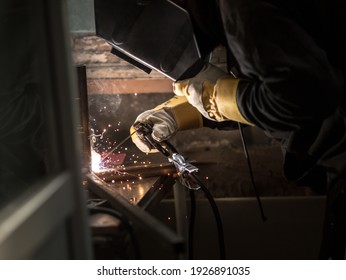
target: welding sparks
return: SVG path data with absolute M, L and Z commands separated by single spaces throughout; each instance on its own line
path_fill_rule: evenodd
M 131 174 L 127 172 L 123 163 L 131 165 L 131 164 L 140 165 L 146 168 L 153 163 L 149 160 L 143 160 L 142 156 L 135 153 L 131 153 L 131 146 L 130 148 L 124 145 L 131 137 L 135 132 L 133 132 L 119 142 L 114 139 L 115 138 L 114 133 L 118 135 L 121 130 L 120 127 L 122 123 L 120 120 L 113 123 L 106 123 L 103 129 L 90 128 L 90 136 L 89 136 L 92 154 L 91 155 L 91 168 L 93 172 L 98 172 L 103 171 L 106 169 L 110 169 L 118 175 L 129 177 L 131 179 L 126 181 L 131 184 L 135 184 L 135 180 L 143 180 L 142 174 Z M 111 181 L 114 185 L 116 182 Z M 104 109 L 106 109 L 105 105 Z M 95 123 L 96 119 L 94 119 Z M 126 156 L 126 163 L 125 161 Z

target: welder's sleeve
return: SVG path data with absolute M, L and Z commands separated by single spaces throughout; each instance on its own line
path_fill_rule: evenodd
M 338 70 L 332 66 L 326 53 L 311 36 L 298 22 L 290 12 L 284 9 L 269 5 L 267 1 L 233 1 L 219 0 L 219 8 L 228 46 L 232 52 L 239 66 L 240 71 L 244 76 L 235 89 L 231 85 L 228 95 L 225 94 L 222 104 L 224 113 L 230 117 L 234 112 L 234 108 L 238 109 L 241 116 L 249 122 L 269 132 L 298 130 L 314 122 L 318 122 L 324 119 L 334 112 L 342 95 L 342 78 Z M 236 103 L 236 108 L 229 105 Z

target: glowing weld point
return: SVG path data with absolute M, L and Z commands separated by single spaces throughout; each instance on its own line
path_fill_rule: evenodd
M 100 165 L 101 165 L 101 155 L 97 153 L 93 150 L 92 149 L 91 158 L 91 165 L 92 171 L 100 171 L 102 169 Z

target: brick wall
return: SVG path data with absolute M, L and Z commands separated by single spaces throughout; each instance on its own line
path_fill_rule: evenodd
M 84 35 L 72 34 L 72 52 L 75 65 L 86 65 L 87 69 L 88 85 L 88 90 L 89 94 L 148 93 L 165 93 L 172 92 L 172 81 L 166 78 L 161 74 L 153 70 L 149 75 L 141 70 L 136 68 L 125 61 L 110 53 L 112 47 L 102 39 L 92 35 Z M 223 67 L 226 62 L 225 54 L 221 48 L 217 48 L 213 54 L 212 63 Z

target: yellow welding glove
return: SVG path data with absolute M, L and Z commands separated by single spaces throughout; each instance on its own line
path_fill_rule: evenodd
M 135 123 L 138 122 L 150 124 L 153 129 L 152 135 L 153 139 L 159 142 L 169 139 L 179 131 L 196 128 L 199 128 L 203 126 L 203 121 L 202 116 L 198 110 L 190 104 L 184 96 L 176 96 L 171 99 L 158 106 L 151 110 L 146 111 L 142 113 L 136 118 Z M 137 135 L 133 126 L 131 126 L 130 131 L 134 144 L 142 151 L 147 153 L 152 152 L 157 152 L 157 150 L 151 148 L 149 144 L 141 140 Z
M 218 67 L 208 64 L 201 72 L 194 77 L 190 79 L 178 81 L 173 84 L 173 90 L 176 95 L 181 96 L 185 96 L 190 103 L 205 117 L 211 120 L 220 122 L 230 120 L 251 125 L 242 115 L 239 110 L 237 104 L 236 96 L 239 80 L 228 75 Z

